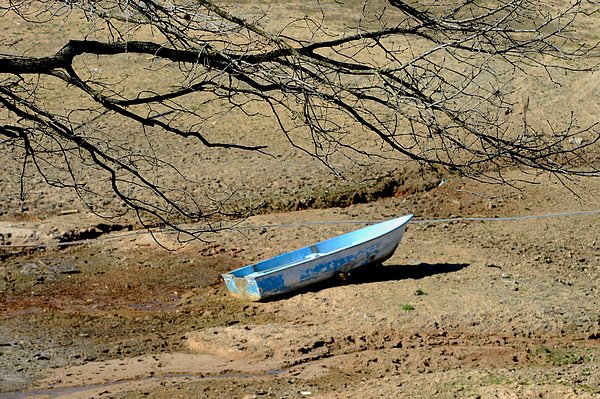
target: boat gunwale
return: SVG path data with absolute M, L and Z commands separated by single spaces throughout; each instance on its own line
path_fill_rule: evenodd
M 282 270 L 297 267 L 297 266 L 323 259 L 355 247 L 361 246 L 370 242 L 378 240 L 382 237 L 402 228 L 406 229 L 407 225 L 414 215 L 408 214 L 396 218 L 381 222 L 368 226 L 321 241 L 317 243 L 286 252 L 280 254 L 253 264 L 247 265 L 229 272 L 222 274 L 223 278 L 230 278 L 234 280 L 244 279 L 250 281 L 276 273 Z M 353 242 L 350 244 L 325 253 L 319 256 L 308 258 L 304 258 L 277 266 L 260 271 L 256 271 L 240 276 L 234 276 L 235 272 L 251 266 L 255 266 L 273 259 L 279 256 L 290 254 L 304 250 L 311 247 L 317 247 L 321 244 L 348 235 L 359 232 L 364 229 L 371 228 L 381 224 L 389 223 L 399 219 L 407 219 L 395 227 L 383 233 L 361 242 Z

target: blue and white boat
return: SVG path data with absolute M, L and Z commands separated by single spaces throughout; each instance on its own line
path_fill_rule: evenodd
M 352 270 L 369 264 L 380 263 L 391 257 L 399 244 L 410 220 L 413 215 L 408 215 L 376 224 L 345 234 L 247 266 L 237 269 L 222 275 L 223 280 L 232 295 L 244 300 L 256 301 L 273 296 L 283 294 L 332 277 L 341 273 L 347 273 Z

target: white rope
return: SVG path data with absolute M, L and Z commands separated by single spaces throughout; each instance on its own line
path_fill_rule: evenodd
M 595 210 L 579 211 L 532 215 L 501 217 L 464 217 L 429 219 L 411 219 L 410 223 L 421 224 L 463 222 L 500 222 L 532 220 L 581 216 L 600 214 L 600 209 Z M 89 244 L 120 239 L 132 236 L 161 232 L 178 232 L 174 229 L 170 229 L 156 230 L 150 231 L 146 229 L 92 239 L 77 240 L 73 241 L 39 244 L 0 245 L 0 249 L 38 249 L 54 247 L 62 247 Z M 298 223 L 280 224 L 272 224 L 245 226 L 240 226 L 224 228 L 223 230 L 250 230 L 280 228 L 289 228 L 309 226 L 352 224 L 354 225 L 378 223 L 386 220 L 343 220 L 341 221 L 310 221 Z M 181 227 L 192 234 L 205 233 L 210 233 L 212 230 L 200 229 L 194 229 L 191 227 Z

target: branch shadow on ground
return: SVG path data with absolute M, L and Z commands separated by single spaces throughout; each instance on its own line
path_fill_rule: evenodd
M 421 263 L 413 265 L 370 265 L 359 268 L 343 276 L 337 276 L 321 282 L 284 294 L 272 298 L 273 301 L 289 298 L 299 294 L 313 292 L 318 292 L 325 289 L 339 286 L 360 284 L 411 279 L 421 279 L 430 276 L 456 272 L 471 265 L 467 263 Z

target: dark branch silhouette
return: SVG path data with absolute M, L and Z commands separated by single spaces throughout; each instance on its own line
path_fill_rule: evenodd
M 487 4 L 470 1 L 418 3 L 392 0 L 368 3 L 356 17 L 356 24 L 335 30 L 329 28 L 324 10 L 277 28 L 263 22 L 269 15 L 252 16 L 237 15 L 213 1 L 112 0 L 104 1 L 11 0 L 0 9 L 7 16 L 41 24 L 61 19 L 85 17 L 92 28 L 86 35 L 68 40 L 56 53 L 37 56 L 28 52 L 0 54 L 0 104 L 6 109 L 0 128 L 4 148 L 21 148 L 24 167 L 32 164 L 48 184 L 75 189 L 83 197 L 94 194 L 78 177 L 73 165 L 100 169 L 108 178 L 112 191 L 148 225 L 170 225 L 182 219 L 211 223 L 227 213 L 221 203 L 209 210 L 186 191 L 163 186 L 148 171 L 171 165 L 168 159 L 136 152 L 135 148 L 111 141 L 111 135 L 92 127 L 99 119 L 116 117 L 135 122 L 142 134 L 151 127 L 182 138 L 196 140 L 207 148 L 268 152 L 268 143 L 254 145 L 210 140 L 203 131 L 207 123 L 238 109 L 251 119 L 260 103 L 262 113 L 273 115 L 290 143 L 336 170 L 332 160 L 337 150 L 370 159 L 392 156 L 415 161 L 437 170 L 504 183 L 503 171 L 512 167 L 550 172 L 565 180 L 575 176 L 599 176 L 600 168 L 594 155 L 600 135 L 597 125 L 579 126 L 574 116 L 562 126 L 543 127 L 528 125 L 525 110 L 522 123 L 514 124 L 510 82 L 518 74 L 531 74 L 540 69 L 551 79 L 556 71 L 583 72 L 595 69 L 596 44 L 578 40 L 574 26 L 582 18 L 597 11 L 590 2 L 574 1 L 561 10 L 550 9 L 541 1 L 504 0 Z M 146 87 L 137 87 L 126 78 L 114 85 L 93 77 L 87 65 L 95 59 L 120 56 L 137 57 L 146 69 L 156 68 L 157 81 Z M 38 92 L 53 80 L 79 92 L 82 107 L 61 112 L 47 106 Z M 161 84 L 161 68 L 175 64 L 181 85 Z M 304 35 L 295 35 L 290 26 L 299 21 L 309 27 Z M 222 113 L 208 114 L 201 107 L 218 103 Z M 302 141 L 298 132 L 308 132 L 311 142 Z M 53 178 L 52 168 L 65 172 Z

